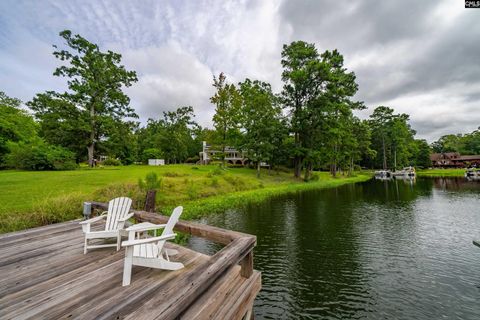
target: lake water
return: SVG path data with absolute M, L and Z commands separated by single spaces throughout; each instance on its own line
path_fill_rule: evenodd
M 270 199 L 264 203 L 210 217 L 205 222 L 216 226 L 257 235 L 257 245 L 254 252 L 254 267 L 262 272 L 262 290 L 255 301 L 255 316 L 260 319 L 480 319 L 480 249 L 472 244 L 472 239 L 480 239 L 480 182 L 468 182 L 461 178 L 436 179 L 417 179 L 415 183 L 398 180 L 384 182 L 375 180 L 331 189 L 305 192 Z M 218 250 L 218 246 L 193 237 L 190 245 L 209 253 Z

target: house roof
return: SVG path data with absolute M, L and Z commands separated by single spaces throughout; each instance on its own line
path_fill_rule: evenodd
M 461 156 L 456 159 L 457 160 L 461 160 L 465 161 L 472 160 L 480 160 L 480 155 L 463 155 L 465 156 Z
M 465 161 L 480 160 L 480 155 L 460 155 L 459 153 L 455 152 L 449 152 L 447 153 L 434 153 L 430 155 L 430 160 L 433 161 L 447 160 L 460 161 Z

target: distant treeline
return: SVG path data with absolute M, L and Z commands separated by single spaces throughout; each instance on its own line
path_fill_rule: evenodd
M 0 91 L 0 167 L 39 170 L 71 169 L 81 162 L 92 164 L 101 155 L 108 156 L 110 164 L 144 162 L 151 158 L 163 158 L 168 163 L 196 162 L 204 140 L 224 151 L 228 145 L 244 151 L 253 164 L 267 162 L 272 166 L 285 166 L 294 168 L 294 176 L 309 179 L 313 169 L 330 170 L 334 176 L 339 171 L 351 173 L 356 167 L 379 168 L 392 168 L 410 165 L 429 168 L 431 148 L 425 140 L 415 139 L 415 131 L 410 127 L 408 114 L 394 114 L 394 109 L 384 106 L 376 107 L 368 120 L 360 120 L 352 111 L 366 108 L 362 102 L 353 99 L 358 89 L 355 74 L 344 67 L 344 57 L 336 50 L 319 53 L 313 44 L 297 41 L 283 47 L 281 55 L 283 90 L 278 93 L 273 93 L 270 84 L 262 81 L 247 79 L 237 84 L 229 83 L 223 73 L 212 79 L 216 92 L 210 99 L 215 112 L 212 129 L 202 127 L 195 122 L 195 115 L 193 106 L 182 106 L 150 120 L 143 127 L 136 121 L 138 117 L 123 89 L 137 82 L 137 73 L 125 69 L 121 62 L 121 55 L 110 51 L 102 52 L 99 47 L 80 36 L 66 30 L 59 33 L 66 43 L 65 49 L 55 48 L 54 54 L 63 64 L 54 71 L 54 75 L 67 79 L 68 90 L 64 92 L 49 91 L 37 94 L 27 105 L 30 113 L 21 108 L 22 102 Z M 459 151 L 463 153 L 480 153 L 479 131 L 463 136 L 445 136 L 431 146 L 436 151 Z M 218 161 L 224 162 L 221 152 Z

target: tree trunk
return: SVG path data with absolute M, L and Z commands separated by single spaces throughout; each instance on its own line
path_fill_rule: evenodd
M 384 135 L 382 138 L 383 157 L 383 169 L 385 170 L 387 169 L 386 158 L 385 140 L 385 139 Z
M 262 162 L 258 161 L 257 162 L 257 178 L 260 178 L 260 170 L 261 168 L 260 163 Z
M 294 177 L 296 178 L 300 178 L 301 174 L 302 166 L 302 161 L 301 156 L 297 155 L 294 158 Z M 297 148 L 300 144 L 300 138 L 298 133 L 295 133 L 295 145 Z
M 90 145 L 87 147 L 88 151 L 88 161 L 90 166 L 92 167 L 95 165 L 94 160 L 94 156 L 95 136 L 95 121 L 94 116 L 95 118 L 95 112 L 94 103 L 92 102 L 90 106 L 90 126 L 91 124 L 90 133 Z
M 88 162 L 90 167 L 94 167 L 94 141 L 92 140 L 91 144 L 87 147 L 88 153 Z
M 310 163 L 308 163 L 305 168 L 304 180 L 307 181 L 309 181 L 311 177 L 311 173 L 313 168 L 313 165 Z
M 225 156 L 226 142 L 226 135 L 227 129 L 228 128 L 224 127 L 223 137 L 222 148 L 222 167 L 225 168 L 225 160 L 226 154 Z
M 156 193 L 156 190 L 148 190 L 146 196 L 145 205 L 144 210 L 148 212 L 155 212 Z
M 333 177 L 336 177 L 337 171 L 337 143 L 335 143 L 334 148 L 334 158 L 332 172 Z
M 296 178 L 300 178 L 301 176 L 302 165 L 302 161 L 301 157 L 297 156 L 294 159 L 294 177 Z
M 353 174 L 354 168 L 354 164 L 353 157 L 351 157 L 350 161 L 350 165 L 349 176 L 352 176 Z
M 396 151 L 396 147 L 395 146 L 394 153 L 394 171 L 396 171 L 397 165 Z

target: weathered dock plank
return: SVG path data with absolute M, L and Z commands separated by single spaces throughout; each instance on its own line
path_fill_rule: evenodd
M 261 287 L 260 273 L 253 270 L 253 259 L 252 250 L 255 244 L 255 237 L 236 232 L 189 222 L 180 221 L 176 229 L 222 243 L 226 246 L 212 257 L 168 242 L 167 247 L 179 251 L 172 259 L 183 263 L 186 268 L 175 271 L 169 271 L 139 267 L 133 268 L 131 285 L 123 287 L 122 282 L 124 252 L 109 248 L 95 250 L 83 255 L 83 234 L 77 221 L 74 221 L 0 236 L 0 319 L 177 319 L 241 319 L 252 308 L 254 299 Z M 141 221 L 161 222 L 167 218 L 154 214 L 139 212 L 137 219 Z

